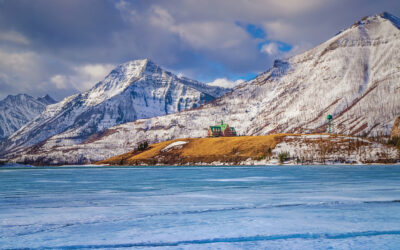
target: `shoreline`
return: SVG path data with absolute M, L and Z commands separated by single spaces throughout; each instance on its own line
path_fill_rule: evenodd
M 0 166 L 0 170 L 3 169 L 29 169 L 52 168 L 56 169 L 69 168 L 163 168 L 176 167 L 174 168 L 207 167 L 223 168 L 248 167 L 250 168 L 255 167 L 319 167 L 332 167 L 337 166 L 350 167 L 354 166 L 365 167 L 369 167 L 396 166 L 400 166 L 400 162 L 395 163 L 371 163 L 367 164 L 359 163 L 352 164 L 346 163 L 324 164 L 317 163 L 311 164 L 230 164 L 226 163 L 218 164 L 196 164 L 174 165 L 163 164 L 151 165 L 111 165 L 103 164 L 105 165 L 97 164 L 73 165 L 39 165 L 17 164 L 5 164 Z

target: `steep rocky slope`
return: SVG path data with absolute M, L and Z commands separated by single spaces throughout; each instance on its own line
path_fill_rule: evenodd
M 33 119 L 41 113 L 45 109 L 47 105 L 56 103 L 49 95 L 47 95 L 39 98 L 35 98 L 26 94 L 13 95 L 15 96 L 9 95 L 4 99 L 0 101 L 0 140 L 6 139 L 8 137 L 18 129 Z
M 66 145 L 80 143 L 91 135 L 118 124 L 132 121 L 142 118 L 147 118 L 174 113 L 187 109 L 195 108 L 216 98 L 226 93 L 228 89 L 210 86 L 185 78 L 177 76 L 161 68 L 149 60 L 145 59 L 129 62 L 118 66 L 101 82 L 88 91 L 68 97 L 56 104 L 48 107 L 43 113 L 10 137 L 3 148 L 3 152 L 12 151 L 38 143 L 52 136 L 56 136 L 59 143 Z
M 226 95 L 200 108 L 175 114 L 140 120 L 113 127 L 82 143 L 73 145 L 62 136 L 53 136 L 41 144 L 25 150 L 23 155 L 16 155 L 13 159 L 21 161 L 34 161 L 39 160 L 49 163 L 76 163 L 103 159 L 130 151 L 142 140 L 147 140 L 151 143 L 177 138 L 194 137 L 204 137 L 208 126 L 221 119 L 234 126 L 240 135 L 263 135 L 280 132 L 288 132 L 309 133 L 326 131 L 327 127 L 326 115 L 333 115 L 333 133 L 370 136 L 390 135 L 395 118 L 400 115 L 400 22 L 398 18 L 386 13 L 381 14 L 364 18 L 326 42 L 310 50 L 286 60 L 277 60 L 272 68 L 251 81 L 242 84 Z

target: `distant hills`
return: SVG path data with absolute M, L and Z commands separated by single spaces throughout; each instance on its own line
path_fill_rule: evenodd
M 196 82 L 167 73 L 154 64 L 143 67 L 144 61 L 135 62 L 131 70 L 124 71 L 125 65 L 114 71 L 103 81 L 87 92 L 70 97 L 46 110 L 42 115 L 14 134 L 6 143 L 7 157 L 11 157 L 16 161 L 54 163 L 79 163 L 100 160 L 130 151 L 136 147 L 139 142 L 145 140 L 154 143 L 177 138 L 204 137 L 208 126 L 222 119 L 234 127 L 240 135 L 264 135 L 283 132 L 298 133 L 312 133 L 327 131 L 327 115 L 332 115 L 333 133 L 368 136 L 390 136 L 395 118 L 400 115 L 400 22 L 398 18 L 385 12 L 381 14 L 365 17 L 327 41 L 310 50 L 287 59 L 276 60 L 272 68 L 261 74 L 253 80 L 241 84 L 230 92 L 223 89 L 210 89 Z M 183 83 L 170 87 L 162 87 L 173 81 Z

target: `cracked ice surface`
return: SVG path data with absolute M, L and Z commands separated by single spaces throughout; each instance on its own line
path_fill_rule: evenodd
M 399 196 L 400 168 L 396 166 L 285 166 L 267 166 L 263 167 L 215 167 L 109 168 L 90 167 L 60 168 L 0 169 L 0 248 L 114 248 L 191 249 L 263 249 L 308 249 L 312 248 L 393 249 L 400 244 L 400 207 Z

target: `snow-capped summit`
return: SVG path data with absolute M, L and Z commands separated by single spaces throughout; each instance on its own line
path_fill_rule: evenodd
M 55 102 L 49 95 L 39 98 L 35 98 L 29 95 L 25 94 L 20 94 L 16 95 L 10 95 L 1 101 L 0 102 L 0 140 L 5 139 L 18 129 L 31 120 L 37 116 L 44 110 L 47 105 L 55 103 Z
M 384 34 L 392 31 L 393 33 L 395 29 L 400 29 L 400 19 L 397 17 L 392 15 L 387 12 L 382 12 L 381 14 L 375 15 L 367 16 L 356 22 L 347 30 L 351 31 L 353 29 L 357 29 L 361 32 L 367 32 L 362 35 L 372 35 L 371 38 L 380 36 L 381 35 L 386 35 Z
M 147 59 L 128 62 L 118 66 L 102 81 L 98 83 L 88 91 L 68 97 L 56 104 L 48 106 L 42 114 L 12 135 L 3 147 L 4 151 L 17 148 L 21 146 L 29 146 L 42 141 L 57 134 L 66 145 L 81 142 L 93 134 L 115 125 L 139 119 L 169 114 L 184 110 L 198 107 L 220 96 L 230 90 L 224 88 L 209 86 L 193 80 L 179 77 L 163 69 Z
M 211 99 L 222 95 L 228 91 L 227 89 L 209 86 L 199 82 L 186 78 L 177 76 L 161 68 L 149 59 L 142 59 L 125 63 L 118 66 L 110 72 L 103 81 L 100 82 L 89 91 L 85 100 L 85 104 L 89 106 L 94 106 L 121 93 L 132 84 L 141 85 L 148 88 L 156 88 L 163 87 L 166 81 L 177 81 L 186 86 L 211 96 Z M 141 82 L 143 80 L 146 86 L 144 86 Z M 181 109 L 176 110 L 180 111 Z
M 108 99 L 123 92 L 129 85 L 133 83 L 142 76 L 142 74 L 145 70 L 146 66 L 149 61 L 147 58 L 143 60 L 138 60 L 132 61 L 122 64 L 118 66 L 110 72 L 103 81 L 99 82 L 96 86 L 91 89 L 85 101 L 86 104 L 92 106 L 96 105 L 102 102 L 106 99 Z
M 378 24 L 381 22 L 386 21 L 390 21 L 393 26 L 394 24 L 397 28 L 400 23 L 400 19 L 395 16 L 387 12 L 382 12 L 382 13 L 369 16 L 366 16 L 361 19 L 353 24 L 351 27 L 356 27 L 360 25 L 365 25 Z

